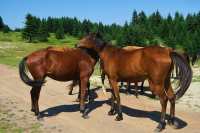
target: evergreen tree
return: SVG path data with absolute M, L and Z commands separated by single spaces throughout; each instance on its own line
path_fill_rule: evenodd
M 133 12 L 131 23 L 133 25 L 138 23 L 137 18 L 137 11 L 135 9 Z
M 40 26 L 40 19 L 36 17 L 31 15 L 32 14 L 27 14 L 26 17 L 25 27 L 23 31 L 23 38 L 29 41 L 29 42 L 33 42 L 33 41 L 37 40 L 39 28 Z
M 0 31 L 3 30 L 4 26 L 3 20 L 1 16 L 0 17 Z
M 48 27 L 46 26 L 48 26 L 45 19 L 43 19 L 40 24 L 39 30 L 38 33 L 38 40 L 42 42 L 44 42 L 48 41 L 49 34 L 48 31 Z
M 63 24 L 60 22 L 56 31 L 55 35 L 57 39 L 64 39 L 65 38 L 64 27 L 63 29 Z
M 9 25 L 4 25 L 3 29 L 2 29 L 4 33 L 7 33 L 12 30 L 7 26 Z

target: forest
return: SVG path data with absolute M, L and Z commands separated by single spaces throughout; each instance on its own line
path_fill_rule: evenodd
M 101 22 L 93 22 L 87 19 L 82 20 L 82 21 L 75 17 L 74 18 L 66 17 L 57 18 L 53 17 L 44 18 L 40 18 L 31 14 L 27 14 L 25 17 L 25 26 L 19 30 L 18 28 L 12 31 L 20 31 L 23 39 L 29 42 L 44 42 L 48 41 L 49 34 L 54 33 L 57 39 L 63 39 L 65 34 L 80 38 L 85 35 L 91 32 L 98 32 L 103 36 L 104 40 L 113 44 L 120 47 L 128 45 L 147 46 L 156 45 L 165 46 L 184 51 L 188 52 L 190 54 L 197 54 L 200 50 L 200 12 L 191 14 L 184 16 L 178 12 L 172 15 L 168 13 L 168 16 L 162 16 L 159 11 L 157 11 L 147 16 L 144 11 L 138 12 L 134 10 L 131 18 L 122 25 L 119 25 L 115 23 L 108 25 Z M 7 32 L 12 32 L 8 25 L 4 24 L 2 17 L 0 17 L 0 31 Z

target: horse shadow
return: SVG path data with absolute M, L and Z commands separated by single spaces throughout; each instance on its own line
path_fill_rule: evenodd
M 80 106 L 77 102 L 76 104 L 64 105 L 54 106 L 56 107 L 51 107 L 42 111 L 41 114 L 42 117 L 50 117 L 55 116 L 61 113 L 66 112 L 75 112 L 80 111 Z M 89 109 L 88 114 L 91 113 L 91 112 L 99 107 L 100 107 L 108 101 L 106 100 L 102 101 L 94 101 L 90 103 L 86 104 L 86 105 Z
M 142 118 L 147 118 L 158 123 L 160 122 L 160 114 L 162 114 L 158 111 L 147 111 L 131 108 L 127 106 L 121 104 L 123 113 L 131 117 Z M 41 113 L 42 117 L 50 117 L 55 116 L 61 113 L 66 112 L 75 112 L 79 111 L 79 104 L 72 104 L 68 105 L 61 105 L 53 107 L 47 109 L 42 111 Z M 88 114 L 95 110 L 96 109 L 100 107 L 104 104 L 108 104 L 109 105 L 111 104 L 111 100 L 109 99 L 110 100 L 96 101 L 93 102 L 88 104 L 87 106 L 89 109 Z M 187 126 L 187 122 L 177 117 L 175 119 L 179 124 L 178 130 L 179 129 L 183 128 Z M 169 119 L 169 115 L 167 113 L 166 115 L 166 119 Z
M 148 118 L 158 123 L 160 122 L 160 118 L 161 112 L 157 111 L 147 111 L 131 108 L 127 106 L 123 105 L 122 104 L 122 109 L 123 113 L 127 115 L 132 117 L 143 118 Z M 179 129 L 183 128 L 187 126 L 187 122 L 186 122 L 183 120 L 177 117 L 175 117 L 175 122 L 176 120 L 179 124 L 178 130 Z M 166 116 L 166 120 L 170 118 L 170 117 L 167 113 Z
M 149 88 L 150 87 L 143 87 L 144 92 L 141 91 L 139 86 L 138 91 L 138 95 L 139 93 L 138 97 L 140 95 L 148 97 L 154 99 L 157 97 L 153 94 L 152 93 Z M 135 86 L 131 85 L 130 88 L 131 86 L 130 90 L 131 88 L 130 93 L 132 95 L 136 95 Z M 120 87 L 120 91 L 119 89 L 120 93 L 127 94 L 127 90 L 126 89 L 122 89 L 122 87 Z M 107 92 L 111 92 L 112 89 L 111 88 L 107 88 L 106 91 Z M 129 86 L 125 85 L 123 86 L 126 88 Z

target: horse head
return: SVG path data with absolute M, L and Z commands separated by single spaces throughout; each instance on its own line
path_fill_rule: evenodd
M 103 41 L 102 36 L 98 33 L 90 33 L 86 36 L 85 36 L 81 39 L 77 45 L 77 47 L 81 48 L 81 47 L 83 48 L 92 49 L 96 51 L 96 52 L 100 52 L 104 47 L 106 43 Z

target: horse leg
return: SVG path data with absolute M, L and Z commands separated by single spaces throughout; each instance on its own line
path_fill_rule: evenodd
M 138 97 L 138 82 L 135 82 L 135 89 L 134 87 L 135 91 L 135 95 L 137 99 Z
M 151 80 L 149 80 L 149 83 L 150 89 L 154 94 L 159 96 L 160 97 L 160 101 L 162 109 L 161 110 L 161 114 L 160 121 L 158 125 L 154 131 L 157 132 L 158 132 L 162 131 L 165 127 L 166 124 L 165 121 L 166 110 L 167 104 L 168 99 L 163 89 L 164 89 L 164 84 L 160 83 L 162 84 L 156 84 Z
M 131 83 L 129 82 L 127 82 L 127 85 L 126 94 L 129 95 L 131 94 Z
M 73 88 L 76 84 L 77 81 L 73 80 L 72 85 L 71 83 L 70 88 L 68 94 L 68 95 L 72 95 Z
M 160 121 L 156 129 L 154 130 L 157 132 L 158 132 L 162 131 L 165 127 L 166 123 L 165 122 L 165 118 L 166 112 L 167 102 L 168 100 L 165 94 L 163 94 L 160 98 L 161 108 L 162 106 L 161 112 L 161 116 Z
M 144 80 L 141 84 L 141 93 L 144 94 Z
M 109 112 L 108 111 L 108 115 L 111 115 L 109 116 L 114 115 L 116 114 L 115 107 L 115 98 L 116 100 L 113 90 L 111 90 L 112 95 L 111 96 L 111 108 Z
M 41 116 L 39 112 L 39 107 L 38 103 L 41 89 L 41 85 L 40 87 L 33 87 L 31 91 L 31 95 L 32 107 L 32 111 L 36 113 L 35 114 L 39 120 L 41 117 Z
M 35 107 L 34 102 L 35 104 L 34 100 L 35 102 L 35 94 L 34 87 L 33 87 L 30 92 L 31 98 L 31 111 L 35 113 Z
M 170 104 L 170 116 L 168 120 L 168 124 L 175 129 L 177 129 L 179 127 L 179 123 L 176 121 L 175 120 L 175 96 L 172 89 L 171 85 L 170 84 L 167 94 L 169 98 Z
M 80 80 L 80 88 L 79 86 L 80 90 L 80 112 L 82 113 L 82 117 L 86 119 L 87 117 L 88 119 L 88 115 L 87 112 L 88 114 L 88 110 L 85 106 L 85 102 L 86 92 L 87 85 L 89 81 L 89 78 L 83 78 L 81 79 Z
M 88 82 L 87 85 L 88 90 L 87 93 L 89 101 L 90 102 L 94 101 L 93 100 L 91 94 L 90 86 L 90 82 Z
M 120 82 L 120 88 L 124 87 L 123 86 L 123 82 Z
M 109 80 L 111 85 L 114 92 L 114 94 L 116 98 L 117 104 L 117 111 L 118 115 L 117 115 L 115 120 L 118 121 L 123 120 L 123 118 L 121 106 L 120 100 L 119 89 L 117 83 L 117 81 L 113 80 Z

